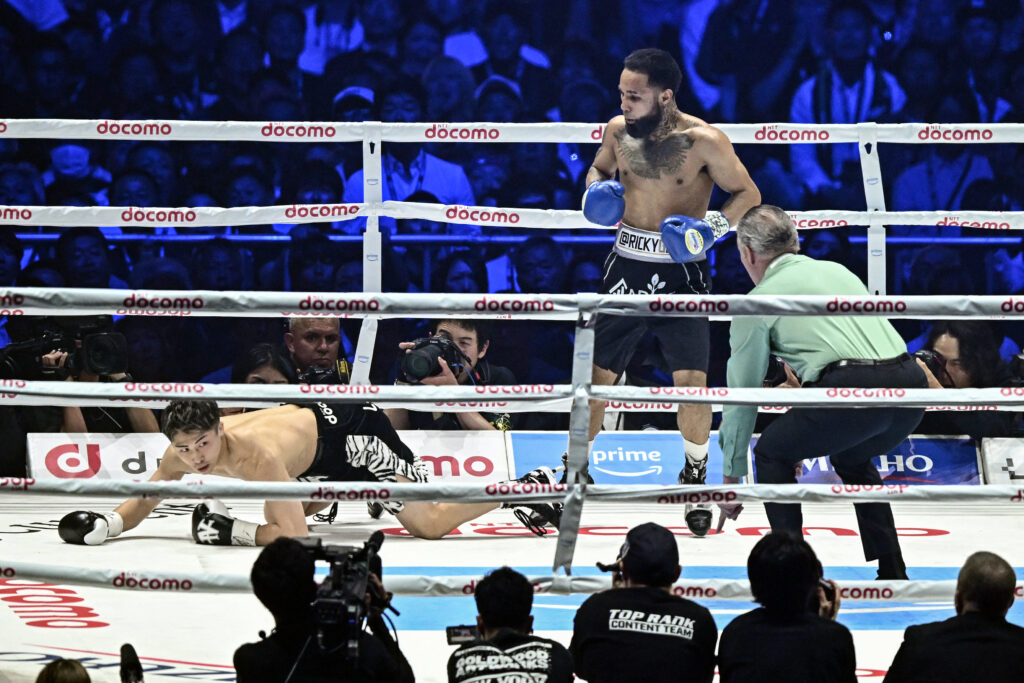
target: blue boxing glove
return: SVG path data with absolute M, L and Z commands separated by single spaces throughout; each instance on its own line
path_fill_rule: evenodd
M 585 217 L 589 222 L 605 226 L 615 226 L 621 221 L 625 211 L 624 187 L 620 182 L 613 180 L 604 180 L 592 183 L 587 188 L 582 200 L 582 209 Z
M 718 238 L 729 232 L 728 220 L 718 211 L 707 213 L 704 220 L 682 215 L 672 215 L 662 221 L 660 228 L 663 244 L 675 262 L 683 263 L 696 260 L 706 253 Z

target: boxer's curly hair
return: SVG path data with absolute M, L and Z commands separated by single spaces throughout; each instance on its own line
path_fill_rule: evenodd
M 220 413 L 216 402 L 199 400 L 175 400 L 170 402 L 161 415 L 161 431 L 169 439 L 180 433 L 187 433 L 204 432 L 216 427 L 220 420 Z

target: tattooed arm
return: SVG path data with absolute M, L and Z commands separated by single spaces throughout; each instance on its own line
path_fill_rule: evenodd
M 735 225 L 749 209 L 761 203 L 761 195 L 746 169 L 738 158 L 732 145 L 727 136 L 717 128 L 707 127 L 694 132 L 694 152 L 699 154 L 704 161 L 706 170 L 713 181 L 723 190 L 731 195 L 721 209 L 731 225 Z
M 589 170 L 586 177 L 586 185 L 588 186 L 595 182 L 614 178 L 618 167 L 614 146 L 613 129 L 622 129 L 621 117 L 615 117 L 605 128 L 601 145 Z

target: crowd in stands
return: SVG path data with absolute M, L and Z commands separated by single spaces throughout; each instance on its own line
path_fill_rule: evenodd
M 813 548 L 802 537 L 786 532 L 769 532 L 752 546 L 746 569 L 756 608 L 728 619 L 721 631 L 708 607 L 673 590 L 682 570 L 676 537 L 667 528 L 651 521 L 630 529 L 614 561 L 598 568 L 612 573 L 611 587 L 586 598 L 575 614 L 569 645 L 534 634 L 533 600 L 535 589 L 528 578 L 508 566 L 495 569 L 475 583 L 476 625 L 449 628 L 448 683 L 532 681 L 546 683 L 647 681 L 651 683 L 712 682 L 717 671 L 721 683 L 777 683 L 782 682 L 853 683 L 858 677 L 856 646 L 849 628 L 840 622 L 843 587 L 828 577 Z M 262 550 L 250 573 L 254 594 L 273 616 L 276 629 L 235 650 L 234 661 L 238 683 L 278 683 L 289 681 L 406 683 L 418 676 L 438 678 L 446 656 L 438 651 L 431 671 L 413 669 L 399 645 L 403 618 L 397 615 L 394 636 L 381 618 L 391 599 L 378 567 L 363 578 L 352 568 L 348 586 L 365 586 L 365 605 L 356 621 L 366 628 L 356 633 L 322 617 L 318 601 L 341 599 L 336 590 L 327 597 L 318 592 L 311 549 L 294 538 L 280 537 Z M 952 618 L 909 626 L 884 679 L 886 683 L 950 683 L 964 681 L 1015 683 L 1024 669 L 1024 628 L 1006 619 L 1020 589 L 1014 568 L 997 554 L 980 550 L 967 557 L 957 576 Z M 53 658 L 40 673 L 36 683 L 89 683 L 89 674 L 77 660 Z M 122 648 L 121 681 L 143 681 L 143 668 L 130 645 Z M 860 651 L 861 660 L 876 663 L 877 656 Z M 349 656 L 354 643 L 359 656 Z
M 1019 122 L 1024 116 L 1024 11 L 1014 0 L 957 0 L 793 2 L 789 0 L 488 1 L 452 0 L 6 0 L 0 3 L 0 117 L 278 121 L 605 122 L 618 112 L 617 83 L 623 57 L 638 46 L 663 47 L 683 66 L 684 81 L 676 96 L 680 109 L 715 124 L 737 122 Z M 0 138 L 0 205 L 188 207 L 358 202 L 364 195 L 361 144 L 54 140 Z M 5 227 L 0 236 L 0 285 L 158 289 L 362 291 L 361 219 L 318 224 L 139 228 L 112 225 L 99 228 Z M 612 236 L 602 230 L 536 230 L 384 219 L 383 291 L 396 292 L 596 292 Z M 382 188 L 385 199 L 503 207 L 577 209 L 596 144 L 385 144 Z M 1024 145 L 887 145 L 880 150 L 887 207 L 898 210 L 1024 210 Z M 1024 252 L 1019 239 L 1003 230 L 998 244 L 975 240 L 995 233 L 957 226 L 894 228 L 887 250 L 890 294 L 1024 293 Z M 130 341 L 133 377 L 196 382 L 243 357 L 254 343 L 281 343 L 280 321 L 205 318 L 179 321 L 126 319 L 118 323 Z M 737 152 L 759 186 L 764 201 L 793 210 L 866 208 L 855 145 L 737 145 Z M 493 336 L 489 355 L 523 383 L 568 382 L 573 329 L 568 324 L 515 321 Z M 840 261 L 866 279 L 864 229 L 804 231 L 802 249 L 813 257 Z M 397 341 L 412 339 L 421 321 L 383 321 L 371 380 L 393 382 Z M 712 251 L 715 293 L 745 293 L 752 286 L 729 239 Z M 669 383 L 654 348 L 626 372 L 639 383 Z M 1019 350 L 1020 330 L 993 328 L 1005 361 Z M 900 322 L 907 341 L 928 335 L 917 321 Z M 351 359 L 357 329 L 345 323 L 342 352 Z M 713 358 L 710 382 L 723 385 L 725 358 Z M 545 348 L 551 361 L 531 363 L 522 348 Z M 0 326 L 0 345 L 15 337 L 6 319 Z

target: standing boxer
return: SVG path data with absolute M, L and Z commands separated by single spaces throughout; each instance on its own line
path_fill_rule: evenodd
M 587 175 L 587 190 L 583 197 L 583 213 L 590 222 L 618 228 L 614 247 L 604 266 L 603 291 L 612 294 L 709 294 L 710 274 L 705 252 L 749 210 L 760 203 L 760 193 L 723 132 L 677 109 L 674 97 L 682 78 L 679 66 L 668 53 L 657 49 L 640 49 L 626 57 L 619 85 L 622 115 L 612 119 L 605 129 L 601 146 Z M 692 317 L 636 317 L 597 315 L 595 325 L 596 346 L 592 377 L 594 385 L 612 385 L 624 371 L 640 339 L 650 330 L 658 340 L 676 386 L 706 386 L 709 351 L 709 319 Z M 712 413 L 709 405 L 680 404 L 677 422 L 684 440 L 686 465 L 679 475 L 679 483 L 704 484 Z M 710 527 L 711 510 L 687 506 L 686 523 L 693 534 L 703 537 Z M 591 401 L 590 448 L 602 424 L 605 409 L 603 401 Z M 731 195 L 720 211 L 707 211 L 712 190 L 715 184 Z

